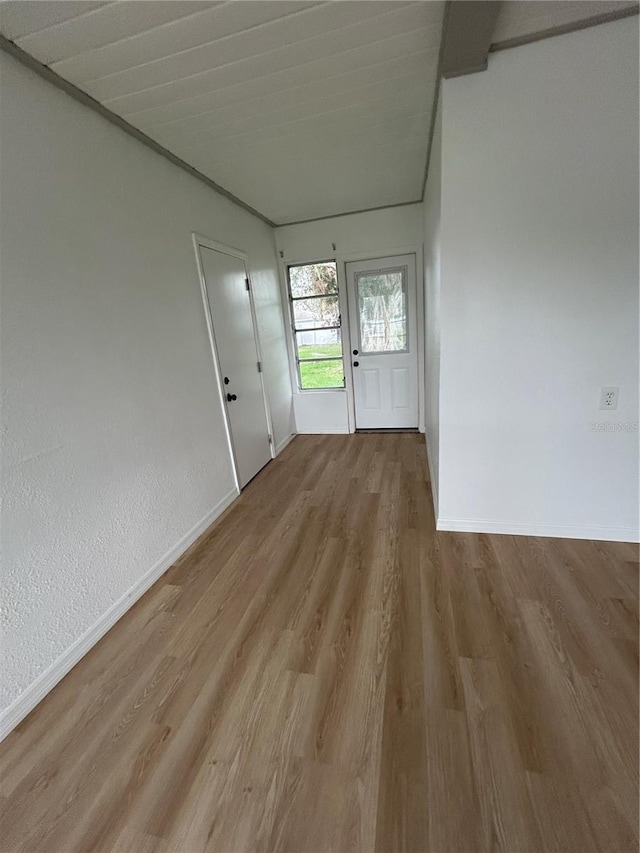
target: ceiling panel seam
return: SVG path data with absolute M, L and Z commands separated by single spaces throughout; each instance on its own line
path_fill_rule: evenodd
M 315 143 L 309 151 L 335 192 L 319 192 L 325 202 L 309 206 L 327 214 L 312 219 L 354 214 L 355 210 L 339 211 L 349 203 L 351 192 L 339 192 L 340 186 L 357 190 L 353 180 L 341 181 L 367 168 L 365 160 L 377 171 L 390 158 L 377 184 L 367 192 L 352 191 L 358 212 L 415 203 L 411 199 L 427 140 L 420 128 L 428 123 L 431 81 L 441 26 L 443 3 L 405 2 L 362 5 L 362 16 L 354 11 L 334 16 L 309 14 L 335 4 L 328 2 L 310 2 L 305 8 L 296 2 L 296 11 L 247 27 L 254 15 L 225 15 L 224 28 L 241 28 L 204 44 L 208 46 L 231 40 L 234 46 L 211 58 L 222 65 L 207 68 L 208 53 L 188 44 L 194 36 L 194 24 L 183 27 L 180 44 L 184 49 L 171 53 L 157 85 L 150 70 L 88 92 L 2 35 L 0 46 L 36 73 L 233 202 L 274 228 L 278 223 L 213 179 L 220 164 L 220 179 L 261 207 L 272 208 L 280 220 L 294 212 L 305 213 L 304 206 L 293 203 L 296 192 L 271 197 L 267 180 L 270 153 L 283 178 L 288 163 L 303 178 L 306 158 L 301 156 L 305 138 Z M 59 30 L 65 21 L 32 31 L 46 34 L 37 43 L 37 54 L 80 55 L 75 49 L 84 31 L 99 53 L 99 39 L 91 36 L 91 28 L 99 26 L 100 12 L 117 4 L 113 3 L 88 10 L 75 18 L 90 17 L 91 23 Z M 154 26 L 135 14 L 129 29 L 142 25 L 149 27 L 125 37 L 127 19 L 110 12 L 103 38 L 115 37 L 111 45 L 199 18 L 200 10 Z M 118 52 L 110 59 L 80 63 L 76 70 L 95 71 L 117 68 Z M 289 86 L 256 95 L 251 92 L 262 88 L 260 70 Z M 385 129 L 401 107 L 406 138 Z M 155 46 L 164 51 L 170 47 L 166 35 L 146 42 L 145 56 L 152 58 Z M 374 140 L 361 135 L 358 122 L 377 130 Z M 153 124 L 130 124 L 129 115 L 142 119 L 147 113 Z M 204 9 L 214 21 L 212 12 L 231 3 L 211 4 Z M 264 142 L 266 151 L 256 159 L 249 153 Z M 251 33 L 271 29 L 266 42 Z M 201 111 L 167 121 L 167 117 L 195 109 Z M 238 159 L 231 150 L 237 142 L 245 153 Z M 128 47 L 121 53 L 124 60 L 136 59 Z M 131 97 L 127 93 L 108 98 L 131 87 L 137 90 Z M 281 30 L 283 19 L 300 19 Z M 319 32 L 308 30 L 314 19 L 320 24 Z M 339 165 L 331 185 L 333 157 Z M 58 33 L 48 49 L 48 31 Z M 161 67 L 161 57 L 143 64 Z M 149 128 L 158 128 L 159 139 L 148 135 Z M 261 190 L 252 193 L 251 174 Z M 367 150 L 358 157 L 358 138 Z M 300 69 L 303 83 L 297 84 L 296 69 Z M 288 147 L 277 157 L 280 141 Z M 183 53 L 194 57 L 180 65 Z M 233 50 L 245 47 L 247 52 L 233 55 Z M 41 15 L 40 22 L 56 16 Z M 184 77 L 170 77 L 188 70 Z M 381 110 L 379 122 L 373 110 Z M 315 138 L 313 128 L 323 131 Z M 367 73 L 374 79 L 365 83 Z
M 321 6 L 327 5 L 332 0 L 324 0 L 324 2 L 310 2 L 307 8 L 285 13 L 276 17 L 248 27 L 244 27 L 234 32 L 168 54 L 97 77 L 87 78 L 78 82 L 89 83 L 109 78 L 124 71 L 130 71 L 195 50 L 268 26 L 273 25 L 285 19 L 304 14 Z M 167 27 L 171 27 L 184 22 L 191 18 L 205 14 L 213 9 L 217 10 L 238 2 L 238 0 L 226 0 L 228 1 L 163 23 L 156 26 L 107 43 L 91 50 L 68 55 L 52 63 L 52 67 L 72 59 L 100 50 L 132 40 Z
M 204 98 L 217 92 L 223 92 L 238 86 L 246 85 L 251 81 L 251 77 L 250 79 L 223 86 L 193 95 L 188 95 L 162 105 L 156 105 L 140 110 L 135 110 L 131 112 L 122 114 L 132 117 L 135 116 L 140 116 L 151 111 L 173 106 L 177 104 L 185 103 L 186 101 Z M 279 75 L 289 74 L 293 75 L 298 70 L 326 60 L 321 59 L 319 60 L 315 59 L 309 62 L 304 62 L 272 72 L 267 75 L 263 75 L 262 79 Z M 365 48 L 374 49 L 383 42 L 388 40 L 384 38 L 353 48 L 345 49 L 332 54 L 328 58 L 335 59 L 349 53 Z M 206 114 L 207 111 L 203 113 L 196 113 L 167 121 L 160 122 L 156 124 L 150 125 L 153 127 L 178 122 L 186 118 L 192 118 Z M 336 75 L 330 75 L 320 79 L 332 79 L 345 74 L 352 73 L 354 69 L 350 71 L 342 72 Z M 410 33 L 402 33 L 392 38 L 401 38 L 406 37 Z M 425 55 L 435 54 L 435 50 L 429 50 L 424 51 Z M 384 63 L 373 63 L 370 67 L 374 67 L 379 64 Z M 394 61 L 393 59 L 384 61 Z M 226 66 L 218 66 L 221 68 Z
M 361 121 L 355 126 L 337 133 L 333 132 L 336 147 L 344 141 L 360 134 L 386 128 L 395 133 L 412 134 L 412 130 L 389 128 L 388 121 L 376 119 L 372 114 L 363 116 Z M 260 138 L 253 139 L 249 138 L 244 141 L 245 148 L 250 148 L 262 144 L 266 145 L 281 144 L 283 140 L 290 140 L 300 135 L 295 133 L 282 136 L 264 137 L 259 131 L 250 135 Z M 237 136 L 217 138 L 212 144 L 213 148 L 219 142 L 224 144 L 229 150 L 228 154 L 223 154 L 214 158 L 209 163 L 222 162 L 233 156 L 237 148 Z M 405 122 L 412 122 L 421 120 L 430 119 L 431 110 L 426 108 L 421 112 L 416 112 L 406 118 Z M 305 142 L 304 153 L 313 152 L 313 148 Z M 320 150 L 324 145 L 324 141 L 322 141 Z M 194 149 L 200 146 L 193 146 Z
M 73 20 L 77 20 L 91 15 L 96 12 L 104 10 L 106 7 L 115 5 L 116 0 L 110 0 L 110 2 L 101 3 L 98 7 L 82 11 L 54 24 L 38 29 L 22 33 L 18 36 L 16 36 L 16 41 L 30 37 L 54 28 Z
M 265 126 L 285 126 L 309 119 L 332 115 L 345 111 L 351 110 L 359 104 L 368 103 L 373 101 L 387 99 L 389 95 L 379 97 L 374 97 L 359 101 L 355 104 L 347 104 L 342 106 L 319 110 L 303 116 L 274 122 Z M 415 80 L 405 92 L 418 92 L 425 87 L 425 82 L 417 79 L 417 74 L 407 74 L 389 78 L 385 83 Z M 290 109 L 290 107 L 282 107 L 282 108 L 231 120 L 226 123 L 227 127 L 232 124 L 252 121 L 258 118 L 266 118 L 275 116 L 284 110 Z M 312 99 L 306 104 L 295 104 L 296 107 L 312 106 L 318 102 L 330 100 L 330 96 L 325 98 Z M 363 89 L 371 88 L 371 84 L 367 84 L 360 87 L 355 87 L 345 91 L 349 93 L 356 93 Z M 241 131 L 237 133 L 232 133 L 220 138 L 230 138 L 234 136 L 241 136 L 248 131 Z M 210 141 L 204 138 L 199 144 L 206 144 Z M 207 128 L 202 132 L 207 134 Z M 332 107 L 328 103 L 326 107 Z M 215 127 L 208 130 L 213 130 Z
M 406 54 L 355 69 L 334 74 L 302 84 L 239 100 L 234 100 L 206 111 L 155 124 L 148 126 L 160 129 L 172 124 L 180 124 L 194 119 L 212 115 L 222 110 L 262 101 L 264 98 L 284 94 L 289 95 L 320 82 L 336 81 L 350 74 L 354 74 L 361 70 L 371 70 L 396 62 L 422 56 L 426 58 L 430 55 L 431 51 L 414 51 Z M 340 92 L 354 91 L 366 85 L 362 85 L 348 88 L 341 88 Z M 225 91 L 225 88 L 214 91 Z
M 287 50 L 313 40 L 334 34 L 338 29 L 343 35 L 346 30 L 355 29 L 362 26 L 363 21 L 358 21 L 322 33 L 294 39 L 282 45 L 224 62 L 219 65 L 182 76 L 156 85 L 144 87 L 118 95 L 105 98 L 106 103 L 160 89 L 164 87 L 191 80 L 221 69 L 275 53 L 279 51 Z M 376 21 L 396 15 L 403 9 L 411 8 L 413 4 L 404 4 L 397 10 L 383 13 L 366 19 L 367 22 Z M 82 82 L 87 85 L 104 81 L 123 73 L 121 70 L 107 75 Z M 135 70 L 180 55 L 179 53 L 157 60 L 153 60 L 133 69 L 125 69 L 126 71 Z M 295 14 L 306 14 L 309 10 L 305 10 Z M 237 37 L 238 33 L 224 38 L 232 38 Z M 412 32 L 411 27 L 405 32 Z M 345 51 L 338 51 L 334 56 Z M 437 23 L 429 26 L 437 27 Z

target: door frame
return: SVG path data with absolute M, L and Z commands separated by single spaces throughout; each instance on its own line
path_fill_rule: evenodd
M 379 251 L 342 259 L 342 267 L 348 327 L 349 350 L 348 354 L 349 362 L 349 377 L 348 412 L 349 426 L 352 433 L 357 430 L 355 396 L 353 359 L 351 350 L 354 343 L 351 339 L 351 316 L 349 304 L 349 283 L 347 271 L 348 264 L 362 262 L 377 261 L 384 262 L 394 257 L 407 256 L 413 256 L 414 268 L 416 323 L 416 398 L 417 406 L 418 432 L 424 432 L 423 395 L 422 389 L 423 379 L 422 369 L 424 362 L 424 313 L 423 290 L 419 276 L 421 258 L 417 246 L 410 249 L 381 255 Z
M 249 282 L 249 300 L 252 325 L 258 360 L 262 367 L 260 374 L 262 393 L 268 432 L 271 459 L 275 458 L 275 446 L 270 408 L 264 372 L 264 364 L 261 351 L 248 254 L 241 250 L 210 239 L 195 232 L 191 233 L 194 249 L 204 311 L 218 391 L 223 414 L 225 430 L 237 493 L 241 492 L 236 454 L 233 441 L 227 406 L 225 404 L 225 393 L 217 346 L 215 338 L 215 331 L 210 307 L 200 249 L 207 248 L 238 259 L 243 262 L 246 278 Z
M 345 309 L 343 316 L 347 318 L 347 339 L 349 343 L 349 349 L 345 351 L 345 382 L 347 397 L 349 431 L 353 434 L 356 430 L 355 401 L 351 347 L 350 322 L 348 299 L 348 287 L 347 264 L 362 261 L 385 260 L 389 258 L 404 255 L 413 255 L 415 264 L 416 301 L 417 365 L 417 373 L 418 431 L 423 434 L 425 430 L 424 360 L 425 355 L 424 293 L 423 270 L 423 246 L 415 245 L 396 247 L 374 251 L 344 254 L 337 257 L 339 290 L 344 293 Z

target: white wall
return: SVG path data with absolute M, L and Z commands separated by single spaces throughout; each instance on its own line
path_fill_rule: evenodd
M 276 443 L 281 443 L 293 432 L 291 394 L 273 230 L 10 59 L 1 54 L 1 234 L 3 445 L 2 584 L 2 708 L 12 705 L 6 724 L 61 674 L 54 662 L 78 656 L 89 641 L 80 639 L 94 626 L 93 640 L 123 604 L 123 595 L 139 593 L 149 578 L 233 496 L 234 482 L 210 351 L 191 237 L 192 231 L 248 251 Z
M 425 242 L 424 246 L 425 330 L 425 384 L 426 390 L 425 413 L 425 434 L 430 473 L 432 493 L 436 517 L 438 512 L 439 440 L 440 350 L 441 234 L 440 229 L 441 207 L 442 114 L 441 100 L 437 109 L 424 202 L 424 220 Z
M 416 252 L 418 300 L 419 313 L 423 311 L 422 261 L 423 227 L 422 204 L 412 204 L 276 228 L 277 249 L 282 252 L 281 271 L 284 299 L 286 295 L 285 277 L 287 264 L 320 260 L 336 259 L 342 316 L 347 318 L 345 264 L 350 261 L 412 252 Z M 350 375 L 345 364 L 347 390 L 317 391 L 294 391 L 294 406 L 297 431 L 301 433 L 349 432 L 355 430 L 353 410 L 349 403 Z M 292 347 L 290 342 L 293 386 L 298 389 Z M 419 384 L 423 387 L 423 362 L 419 359 Z M 343 340 L 348 336 L 347 322 L 342 323 Z M 420 402 L 420 423 L 423 430 L 423 398 Z
M 633 540 L 638 538 L 638 20 L 630 18 L 491 55 L 487 72 L 443 82 L 442 233 L 439 528 Z M 600 387 L 621 386 L 617 412 L 599 411 Z

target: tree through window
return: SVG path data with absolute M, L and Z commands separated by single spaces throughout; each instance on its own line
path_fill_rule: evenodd
M 407 310 L 406 287 L 406 268 L 400 268 L 396 270 L 368 271 L 356 274 L 356 278 L 361 352 L 366 353 L 399 352 L 407 350 Z

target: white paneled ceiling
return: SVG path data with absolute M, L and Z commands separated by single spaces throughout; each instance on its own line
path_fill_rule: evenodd
M 302 0 L 121 0 L 115 3 L 86 0 L 0 0 L 0 32 L 23 50 L 272 221 L 278 224 L 419 200 L 425 168 L 444 12 L 443 0 Z M 506 0 L 502 5 L 492 41 L 496 44 L 634 6 L 632 0 Z
M 226 3 L 183 0 L 126 0 L 122 2 L 6 0 L 0 4 L 0 31 L 26 52 L 273 221 L 281 223 L 418 200 L 421 191 L 436 78 L 444 4 L 438 0 L 390 0 L 340 0 L 336 2 L 298 2 L 294 0 L 232 0 Z
M 639 5 L 629 0 L 561 0 L 507 0 L 502 4 L 492 42 L 497 43 L 538 33 L 548 29 L 577 23 L 592 17 L 621 10 Z

